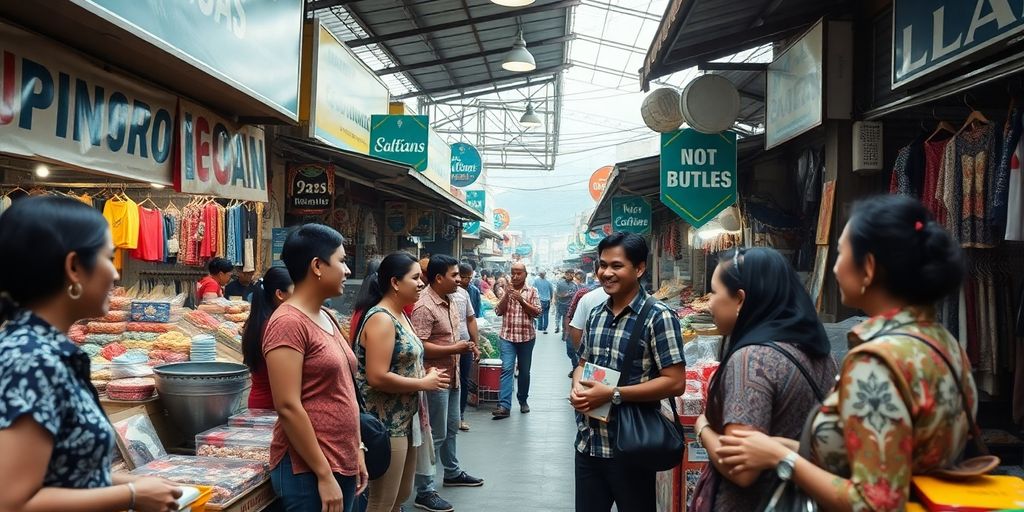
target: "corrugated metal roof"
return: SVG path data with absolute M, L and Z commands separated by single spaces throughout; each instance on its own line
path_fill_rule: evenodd
M 487 0 L 360 0 L 308 2 L 310 6 L 321 7 L 315 12 L 334 33 L 363 57 L 372 52 L 375 58 L 363 60 L 386 79 L 401 81 L 393 71 L 400 70 L 409 83 L 391 91 L 398 97 L 423 94 L 429 96 L 479 91 L 524 79 L 531 75 L 539 77 L 557 74 L 568 64 L 568 43 L 570 39 L 572 10 L 581 0 L 539 0 L 530 6 L 519 8 L 502 7 Z M 537 70 L 529 73 L 513 73 L 500 68 L 502 61 L 512 46 L 520 29 L 537 64 Z
M 801 30 L 820 18 L 848 4 L 848 0 L 673 0 L 667 8 L 659 30 L 647 54 L 641 73 L 643 86 L 646 90 L 650 81 L 659 77 L 731 54 L 746 48 L 782 39 Z

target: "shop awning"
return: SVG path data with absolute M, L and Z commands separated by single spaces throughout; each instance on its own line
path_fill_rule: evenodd
M 643 89 L 648 90 L 650 82 L 654 79 L 760 45 L 780 40 L 801 30 L 836 8 L 845 4 L 846 0 L 674 0 L 669 2 L 656 35 L 649 49 L 640 72 Z
M 667 208 L 660 203 L 660 156 L 655 155 L 616 164 L 610 176 L 603 194 L 588 222 L 589 229 L 594 229 L 611 222 L 611 199 L 617 195 L 632 195 L 645 197 L 651 204 L 653 212 Z M 741 169 L 744 161 L 757 154 L 765 147 L 763 134 L 739 139 L 737 151 Z
M 503 236 L 499 233 L 493 229 L 486 225 L 481 224 L 480 229 L 480 234 L 481 238 L 488 238 L 499 241 L 503 240 Z
M 339 176 L 375 189 L 467 221 L 484 221 L 483 215 L 409 166 L 391 161 L 339 149 L 322 143 L 289 136 L 279 136 L 275 143 L 275 149 L 289 158 L 298 160 L 334 163 L 341 167 L 338 171 Z

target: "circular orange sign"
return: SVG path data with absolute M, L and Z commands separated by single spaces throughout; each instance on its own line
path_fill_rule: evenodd
M 599 201 L 607 185 L 613 166 L 603 166 L 593 173 L 589 181 L 589 191 L 591 196 L 595 201 Z
M 499 207 L 498 209 L 493 210 L 493 219 L 494 225 L 496 230 L 501 231 L 507 229 L 510 223 L 510 215 L 508 211 Z

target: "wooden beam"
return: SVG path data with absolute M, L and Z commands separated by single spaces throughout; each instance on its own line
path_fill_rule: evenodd
M 767 63 L 755 63 L 733 62 L 699 62 L 698 69 L 702 71 L 740 71 L 763 72 L 767 70 Z
M 535 5 L 518 9 L 508 9 L 499 13 L 429 26 L 408 30 L 379 35 L 361 39 L 346 41 L 347 45 L 352 48 L 430 33 L 443 31 L 473 25 L 502 20 L 559 9 L 570 8 L 580 4 L 581 0 L 562 0 L 548 4 Z
M 375 72 L 379 76 L 405 72 L 435 66 L 444 65 L 457 62 L 506 53 L 511 50 L 511 44 L 509 47 L 468 54 L 418 63 L 396 66 L 379 70 Z M 574 33 L 570 35 L 547 39 L 531 43 L 527 41 L 527 49 L 569 41 L 575 38 Z
M 557 74 L 572 66 L 572 64 L 561 64 L 561 65 L 545 68 L 541 68 L 529 73 L 522 73 L 510 76 L 504 79 L 490 80 L 490 79 L 467 83 L 457 84 L 418 91 L 396 97 L 396 101 L 420 96 L 431 96 L 435 94 L 459 90 L 463 90 L 490 85 L 503 85 L 513 81 L 522 80 L 532 77 L 551 75 Z

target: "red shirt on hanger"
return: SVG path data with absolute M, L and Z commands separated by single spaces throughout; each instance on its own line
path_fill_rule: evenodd
M 164 243 L 165 245 L 163 216 L 161 211 L 157 209 L 148 209 L 138 205 L 139 219 L 139 232 L 137 248 L 132 251 L 132 257 L 140 260 L 152 262 L 163 261 Z

